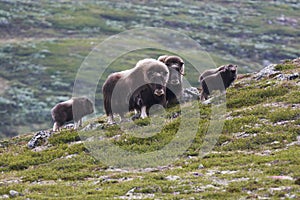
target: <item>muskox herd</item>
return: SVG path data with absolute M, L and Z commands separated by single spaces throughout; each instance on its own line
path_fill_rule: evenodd
M 183 79 L 185 68 L 183 59 L 177 56 L 162 55 L 157 59 L 148 58 L 138 61 L 134 67 L 128 70 L 117 72 L 110 74 L 104 83 L 102 88 L 103 96 L 104 110 L 108 118 L 108 124 L 115 124 L 114 114 L 119 114 L 122 122 L 126 113 L 133 110 L 136 114 L 131 119 L 145 118 L 149 116 L 149 110 L 153 105 L 158 104 L 164 107 L 168 107 L 179 103 L 183 89 Z M 94 112 L 93 103 L 87 97 L 77 97 L 58 104 L 51 110 L 52 117 L 54 121 L 53 131 L 59 130 L 65 122 L 74 120 L 76 129 L 81 126 L 83 117 Z M 205 70 L 199 77 L 200 86 L 201 93 L 199 98 L 206 101 L 213 90 L 218 90 L 223 93 L 233 83 L 237 76 L 237 65 L 228 64 L 215 69 Z

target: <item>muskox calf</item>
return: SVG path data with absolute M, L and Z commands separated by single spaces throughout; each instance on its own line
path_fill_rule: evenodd
M 133 94 L 130 99 L 129 104 L 129 110 L 135 110 L 136 114 L 134 115 L 132 119 L 136 119 L 140 117 L 143 119 L 149 116 L 149 111 L 152 106 L 156 104 L 159 104 L 165 107 L 167 102 L 166 99 L 166 87 L 167 77 L 161 76 L 157 76 L 159 77 L 154 77 L 152 78 L 156 78 L 159 83 L 154 83 L 146 84 L 137 89 Z
M 225 70 L 223 69 L 227 66 L 225 65 L 223 65 L 215 69 L 213 69 L 205 70 L 199 77 L 199 82 L 200 84 L 202 80 L 206 77 L 217 73 L 223 70 Z
M 113 113 L 117 113 L 123 118 L 125 113 L 132 110 L 136 110 L 137 112 L 141 112 L 141 117 L 143 118 L 147 116 L 147 110 L 154 104 L 158 103 L 163 105 L 166 100 L 165 94 L 165 90 L 166 84 L 168 80 L 169 75 L 169 71 L 166 65 L 154 59 L 145 59 L 139 61 L 134 68 L 109 75 L 102 88 L 104 100 L 104 107 L 106 114 L 108 117 L 108 123 L 110 124 L 114 123 Z
M 57 131 L 67 122 L 74 120 L 74 128 L 77 129 L 79 125 L 80 127 L 82 124 L 82 118 L 85 116 L 94 112 L 93 103 L 88 98 L 84 97 L 75 97 L 71 99 L 60 103 L 59 103 L 52 108 L 51 111 L 52 119 L 54 120 L 53 131 Z
M 181 97 L 183 88 L 182 87 L 182 81 L 184 73 L 184 62 L 181 58 L 177 56 L 173 56 L 163 55 L 158 58 L 158 60 L 164 63 L 165 63 L 169 70 L 170 71 L 169 78 L 167 85 L 166 96 L 167 104 L 168 106 L 176 104 L 178 104 Z
M 223 92 L 233 83 L 237 76 L 237 67 L 238 66 L 234 65 L 229 64 L 231 65 L 226 65 L 223 69 L 215 73 L 210 75 L 203 78 L 200 83 L 202 87 L 202 91 L 200 96 L 201 100 L 207 100 L 209 95 L 210 95 L 213 90 L 218 90 L 222 92 Z

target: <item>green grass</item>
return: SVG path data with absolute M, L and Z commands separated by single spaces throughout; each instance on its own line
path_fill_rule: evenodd
M 0 76 L 10 81 L 12 85 L 19 84 L 20 89 L 28 88 L 34 91 L 34 99 L 26 99 L 26 107 L 15 107 L 1 102 L 1 107 L 9 107 L 8 112 L 3 115 L 8 128 L 1 127 L 1 138 L 38 129 L 49 128 L 50 110 L 57 102 L 64 100 L 71 96 L 73 83 L 78 69 L 86 56 L 97 44 L 112 35 L 125 30 L 142 27 L 156 27 L 177 30 L 181 33 L 186 34 L 199 43 L 210 55 L 217 66 L 229 63 L 239 64 L 239 73 L 256 71 L 261 68 L 264 59 L 274 63 L 284 59 L 290 59 L 299 56 L 298 52 L 299 46 L 297 25 L 288 22 L 281 24 L 278 20 L 282 15 L 291 20 L 299 18 L 295 3 L 289 1 L 279 2 L 263 2 L 259 6 L 249 0 L 240 4 L 236 1 L 222 2 L 196 1 L 187 3 L 162 1 L 158 2 L 125 2 L 117 4 L 109 1 L 98 2 L 94 1 L 80 2 L 64 2 L 56 3 L 44 1 L 40 2 L 20 0 L 16 3 L 12 2 L 8 3 L 0 2 L 0 21 L 6 21 L 10 23 L 0 30 L 1 39 L 0 44 L 0 57 L 1 67 Z M 113 71 L 118 71 L 134 66 L 137 60 L 146 57 L 159 57 L 161 50 L 139 52 L 133 52 L 128 56 L 124 55 L 122 60 L 116 61 L 104 75 L 100 78 L 98 91 L 107 75 Z M 198 87 L 199 85 L 197 81 L 199 74 L 186 60 L 186 69 L 187 77 L 192 86 Z M 3 97 L 19 106 L 23 98 L 14 98 L 15 87 L 10 87 Z M 44 113 L 38 118 L 41 122 L 35 124 L 37 113 L 34 103 L 44 103 Z M 291 70 L 291 61 L 276 66 L 282 70 Z M 228 106 L 239 106 L 244 99 L 233 99 Z M 256 97 L 247 96 L 247 105 L 253 105 Z M 100 111 L 102 111 L 102 95 L 96 95 Z M 87 78 L 93 76 L 94 72 L 84 74 Z M 36 129 L 26 126 L 33 123 Z M 212 68 L 208 65 L 204 64 L 200 67 Z M 25 122 L 26 130 L 22 131 L 25 125 L 20 122 Z M 261 100 L 265 102 L 265 94 Z M 10 121 L 17 118 L 21 120 Z M 138 43 L 143 44 L 143 39 Z M 188 51 L 191 47 L 185 47 Z
M 224 115 L 225 121 L 220 135 L 216 136 L 206 134 L 211 122 L 212 109 L 211 105 L 203 105 L 196 102 L 185 104 L 182 108 L 189 116 L 171 119 L 172 113 L 180 111 L 178 107 L 169 108 L 165 114 L 165 118 L 149 118 L 121 125 L 107 126 L 105 117 L 101 116 L 84 123 L 97 123 L 101 126 L 95 131 L 85 132 L 64 130 L 51 136 L 47 143 L 41 144 L 42 148 L 28 149 L 27 144 L 33 133 L 0 141 L 0 198 L 11 190 L 15 190 L 23 194 L 13 199 L 118 199 L 131 198 L 158 199 L 251 199 L 265 198 L 276 199 L 293 197 L 297 199 L 300 195 L 300 173 L 299 169 L 300 147 L 295 143 L 300 134 L 300 115 L 298 107 L 300 102 L 299 79 L 284 81 L 272 79 L 255 80 L 252 75 L 246 75 L 227 90 L 226 99 L 227 111 Z M 121 2 L 117 4 L 107 1 L 99 2 L 93 1 L 41 2 L 21 0 L 17 3 L 7 2 L 0 2 L 0 18 L 9 19 L 10 25 L 1 30 L 0 56 L 1 66 L 0 76 L 9 81 L 10 88 L 3 94 L 0 106 L 1 110 L 2 123 L 10 126 L 2 132 L 10 135 L 29 130 L 48 129 L 52 124 L 49 110 L 58 102 L 71 96 L 74 79 L 82 61 L 95 46 L 109 36 L 123 30 L 139 27 L 151 26 L 175 29 L 187 34 L 200 43 L 210 53 L 217 65 L 232 63 L 239 64 L 239 73 L 255 71 L 261 68 L 262 60 L 267 59 L 274 63 L 280 60 L 297 57 L 299 48 L 298 25 L 280 24 L 277 19 L 282 13 L 287 17 L 295 19 L 299 18 L 298 6 L 290 1 L 278 2 L 262 2 L 258 4 L 252 1 L 237 2 L 233 0 L 224 2 L 199 1 L 190 3 L 164 1 L 158 2 Z M 175 159 L 166 165 L 148 169 L 120 169 L 113 165 L 108 165 L 105 159 L 95 158 L 92 150 L 84 140 L 93 138 L 97 148 L 108 142 L 124 150 L 138 154 L 147 159 L 146 154 L 160 150 L 173 140 L 175 152 L 179 151 L 184 141 L 191 136 L 189 130 L 195 132 L 189 146 Z M 156 57 L 166 52 L 150 49 L 134 51 L 122 56 L 116 60 L 100 79 L 99 89 L 107 74 L 134 66 L 137 60 L 146 57 Z M 289 74 L 299 72 L 299 67 L 290 60 L 276 66 L 276 70 Z M 187 78 L 192 85 L 198 87 L 197 79 L 199 75 L 187 60 L 186 65 Z M 204 156 L 201 151 L 208 141 L 215 141 L 211 151 Z M 96 109 L 102 110 L 101 95 L 98 95 Z M 137 166 L 143 164 L 141 160 L 133 160 L 131 164 Z M 288 176 L 287 180 L 271 178 L 274 176 Z M 121 157 L 114 164 L 127 160 Z M 6 40 L 8 28 L 11 40 Z M 85 73 L 87 79 L 95 73 Z M 184 130 L 183 134 L 177 135 L 180 128 Z
M 269 116 L 270 120 L 275 123 L 276 122 L 299 119 L 300 117 L 300 113 L 299 109 L 285 108 L 279 108 L 281 109 L 276 109 L 275 111 L 270 113 Z
M 294 69 L 296 67 L 292 64 L 279 64 L 275 66 L 275 70 L 283 71 L 284 70 Z
M 284 85 L 282 85 L 278 87 L 271 86 L 266 88 L 256 88 L 252 89 L 250 88 L 254 86 L 246 87 L 245 87 L 239 90 L 232 90 L 234 89 L 229 90 L 227 98 L 227 107 L 230 108 L 237 108 L 250 106 L 258 104 L 258 103 L 267 102 L 273 101 L 274 97 L 280 97 L 288 93 L 289 89 Z
M 190 147 L 170 165 L 161 169 L 155 169 L 151 172 L 141 170 L 143 169 L 119 171 L 92 156 L 89 147 L 81 143 L 81 139 L 103 135 L 114 144 L 125 150 L 141 154 L 158 150 L 170 142 L 174 137 L 179 125 L 190 127 L 189 123 L 183 122 L 181 117 L 167 122 L 160 131 L 150 137 L 140 138 L 133 134 L 129 134 L 128 129 L 132 131 L 138 127 L 145 132 L 155 121 L 149 118 L 136 121 L 133 125 L 127 127 L 123 125 L 123 128 L 118 125 L 110 126 L 105 125 L 105 118 L 102 117 L 89 121 L 102 124 L 104 129 L 84 134 L 76 131 L 64 130 L 54 135 L 49 139 L 47 148 L 39 152 L 30 151 L 26 146 L 30 136 L 14 138 L 10 140 L 2 141 L 0 150 L 2 171 L 0 178 L 7 186 L 0 189 L 0 195 L 8 194 L 11 189 L 19 191 L 27 198 L 94 199 L 102 198 L 106 199 L 121 198 L 126 195 L 129 190 L 133 190 L 133 195 L 141 196 L 145 198 L 160 197 L 166 199 L 176 199 L 196 197 L 202 198 L 227 199 L 251 198 L 255 196 L 268 196 L 275 199 L 282 197 L 287 193 L 284 189 L 271 192 L 272 188 L 287 187 L 289 195 L 299 195 L 300 187 L 296 180 L 300 177 L 298 168 L 300 147 L 296 145 L 289 146 L 299 135 L 299 114 L 298 109 L 277 107 L 276 104 L 290 104 L 284 101 L 285 95 L 296 93 L 296 87 L 290 87 L 286 92 L 281 84 L 270 85 L 263 82 L 256 82 L 246 90 L 236 90 L 234 87 L 230 89 L 230 93 L 239 92 L 250 95 L 271 87 L 272 92 L 268 91 L 268 98 L 254 103 L 229 108 L 231 117 L 226 120 L 223 129 L 213 150 L 203 157 L 199 155 L 209 123 L 211 112 L 211 105 L 202 105 L 197 102 L 191 103 L 184 106 L 190 114 L 189 120 L 193 120 L 198 111 L 200 118 L 197 132 Z M 275 176 L 289 176 L 294 180 L 277 180 L 270 177 Z M 166 114 L 167 120 L 170 113 L 178 111 L 179 107 L 172 107 Z M 7 183 L 6 180 L 18 178 L 22 182 L 16 183 Z M 276 89 L 285 91 L 284 97 L 279 98 Z M 245 137 L 237 137 L 237 132 L 244 132 L 249 135 Z M 284 120 L 287 121 L 288 125 L 273 125 Z M 178 176 L 173 181 L 169 178 L 174 176 Z M 235 97 L 229 95 L 228 101 Z M 269 103 L 267 107 L 263 105 Z M 124 127 L 128 130 L 124 132 Z

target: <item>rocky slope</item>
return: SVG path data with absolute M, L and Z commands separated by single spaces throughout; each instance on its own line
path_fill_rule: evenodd
M 300 172 L 299 168 L 300 158 L 300 58 L 294 60 L 286 61 L 282 64 L 272 65 L 255 74 L 241 74 L 233 86 L 228 89 L 226 97 L 226 109 L 224 125 L 212 150 L 204 156 L 201 155 L 201 150 L 207 139 L 206 132 L 212 112 L 212 105 L 199 104 L 196 100 L 186 104 L 181 108 L 188 108 L 189 121 L 199 120 L 195 135 L 190 146 L 177 158 L 169 164 L 148 168 L 123 169 L 113 165 L 108 165 L 106 160 L 100 160 L 93 157 L 93 151 L 83 139 L 99 142 L 111 142 L 115 145 L 125 150 L 143 155 L 161 149 L 174 139 L 179 126 L 190 128 L 190 124 L 181 116 L 171 120 L 168 114 L 179 110 L 174 107 L 167 112 L 163 128 L 158 132 L 148 137 L 144 137 L 124 132 L 125 127 L 119 125 L 107 127 L 105 123 L 105 117 L 99 117 L 87 122 L 81 131 L 64 130 L 59 133 L 52 134 L 46 142 L 42 140 L 34 150 L 27 147 L 27 143 L 33 137 L 33 133 L 0 141 L 0 198 L 31 199 L 204 199 L 300 199 Z M 145 133 L 156 121 L 153 119 L 136 121 L 136 125 Z M 200 117 L 194 113 L 200 110 Z M 92 137 L 88 134 L 98 133 Z
M 232 63 L 240 65 L 239 71 L 244 73 L 257 71 L 271 62 L 277 63 L 281 60 L 299 57 L 299 28 L 300 18 L 299 14 L 300 2 L 293 0 L 271 1 L 246 0 L 241 2 L 237 0 L 199 1 L 188 0 L 184 1 L 112 1 L 80 0 L 74 1 L 64 0 L 56 1 L 14 0 L 0 0 L 0 122 L 0 138 L 9 137 L 35 130 L 51 127 L 51 118 L 49 110 L 57 103 L 70 98 L 76 73 L 82 62 L 91 50 L 100 42 L 108 37 L 126 30 L 143 27 L 157 27 L 177 30 L 189 36 L 199 43 L 213 58 L 217 65 Z M 191 77 L 190 82 L 197 86 L 196 78 Z M 132 61 L 123 66 L 133 66 L 135 61 Z M 97 111 L 102 112 L 101 102 Z

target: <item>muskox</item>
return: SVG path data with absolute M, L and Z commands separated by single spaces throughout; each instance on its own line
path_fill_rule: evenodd
M 71 99 L 60 103 L 59 103 L 52 108 L 51 111 L 52 119 L 54 120 L 53 131 L 57 131 L 67 122 L 74 120 L 74 128 L 76 129 L 80 126 L 82 126 L 82 118 L 85 116 L 94 112 L 94 109 L 93 104 L 91 100 L 85 97 L 75 97 Z
M 222 92 L 226 92 L 225 91 L 234 81 L 237 77 L 237 67 L 238 66 L 229 64 L 230 65 L 223 66 L 225 67 L 221 70 L 215 73 L 210 75 L 203 78 L 200 83 L 202 87 L 202 91 L 200 96 L 201 100 L 207 100 L 209 95 L 210 95 L 213 90 L 218 90 Z
M 227 66 L 225 65 L 223 65 L 215 69 L 209 69 L 204 71 L 199 77 L 199 82 L 200 84 L 202 80 L 206 77 L 210 75 L 216 74 L 216 73 L 221 71 L 225 69 L 224 68 Z
M 166 64 L 170 71 L 169 78 L 167 85 L 166 95 L 167 103 L 168 106 L 176 104 L 178 104 L 180 99 L 182 95 L 182 81 L 184 74 L 184 62 L 181 58 L 177 56 L 173 56 L 163 55 L 158 58 L 158 60 Z
M 166 99 L 165 91 L 169 75 L 169 71 L 166 65 L 154 59 L 147 58 L 139 61 L 134 68 L 109 75 L 107 79 L 104 83 L 102 89 L 104 101 L 104 109 L 108 118 L 108 123 L 111 124 L 115 123 L 113 117 L 113 113 L 116 113 L 120 115 L 121 119 L 123 118 L 125 113 L 132 110 L 135 110 L 140 113 L 141 117 L 144 118 L 149 115 L 149 109 L 152 105 L 157 104 L 165 105 Z

